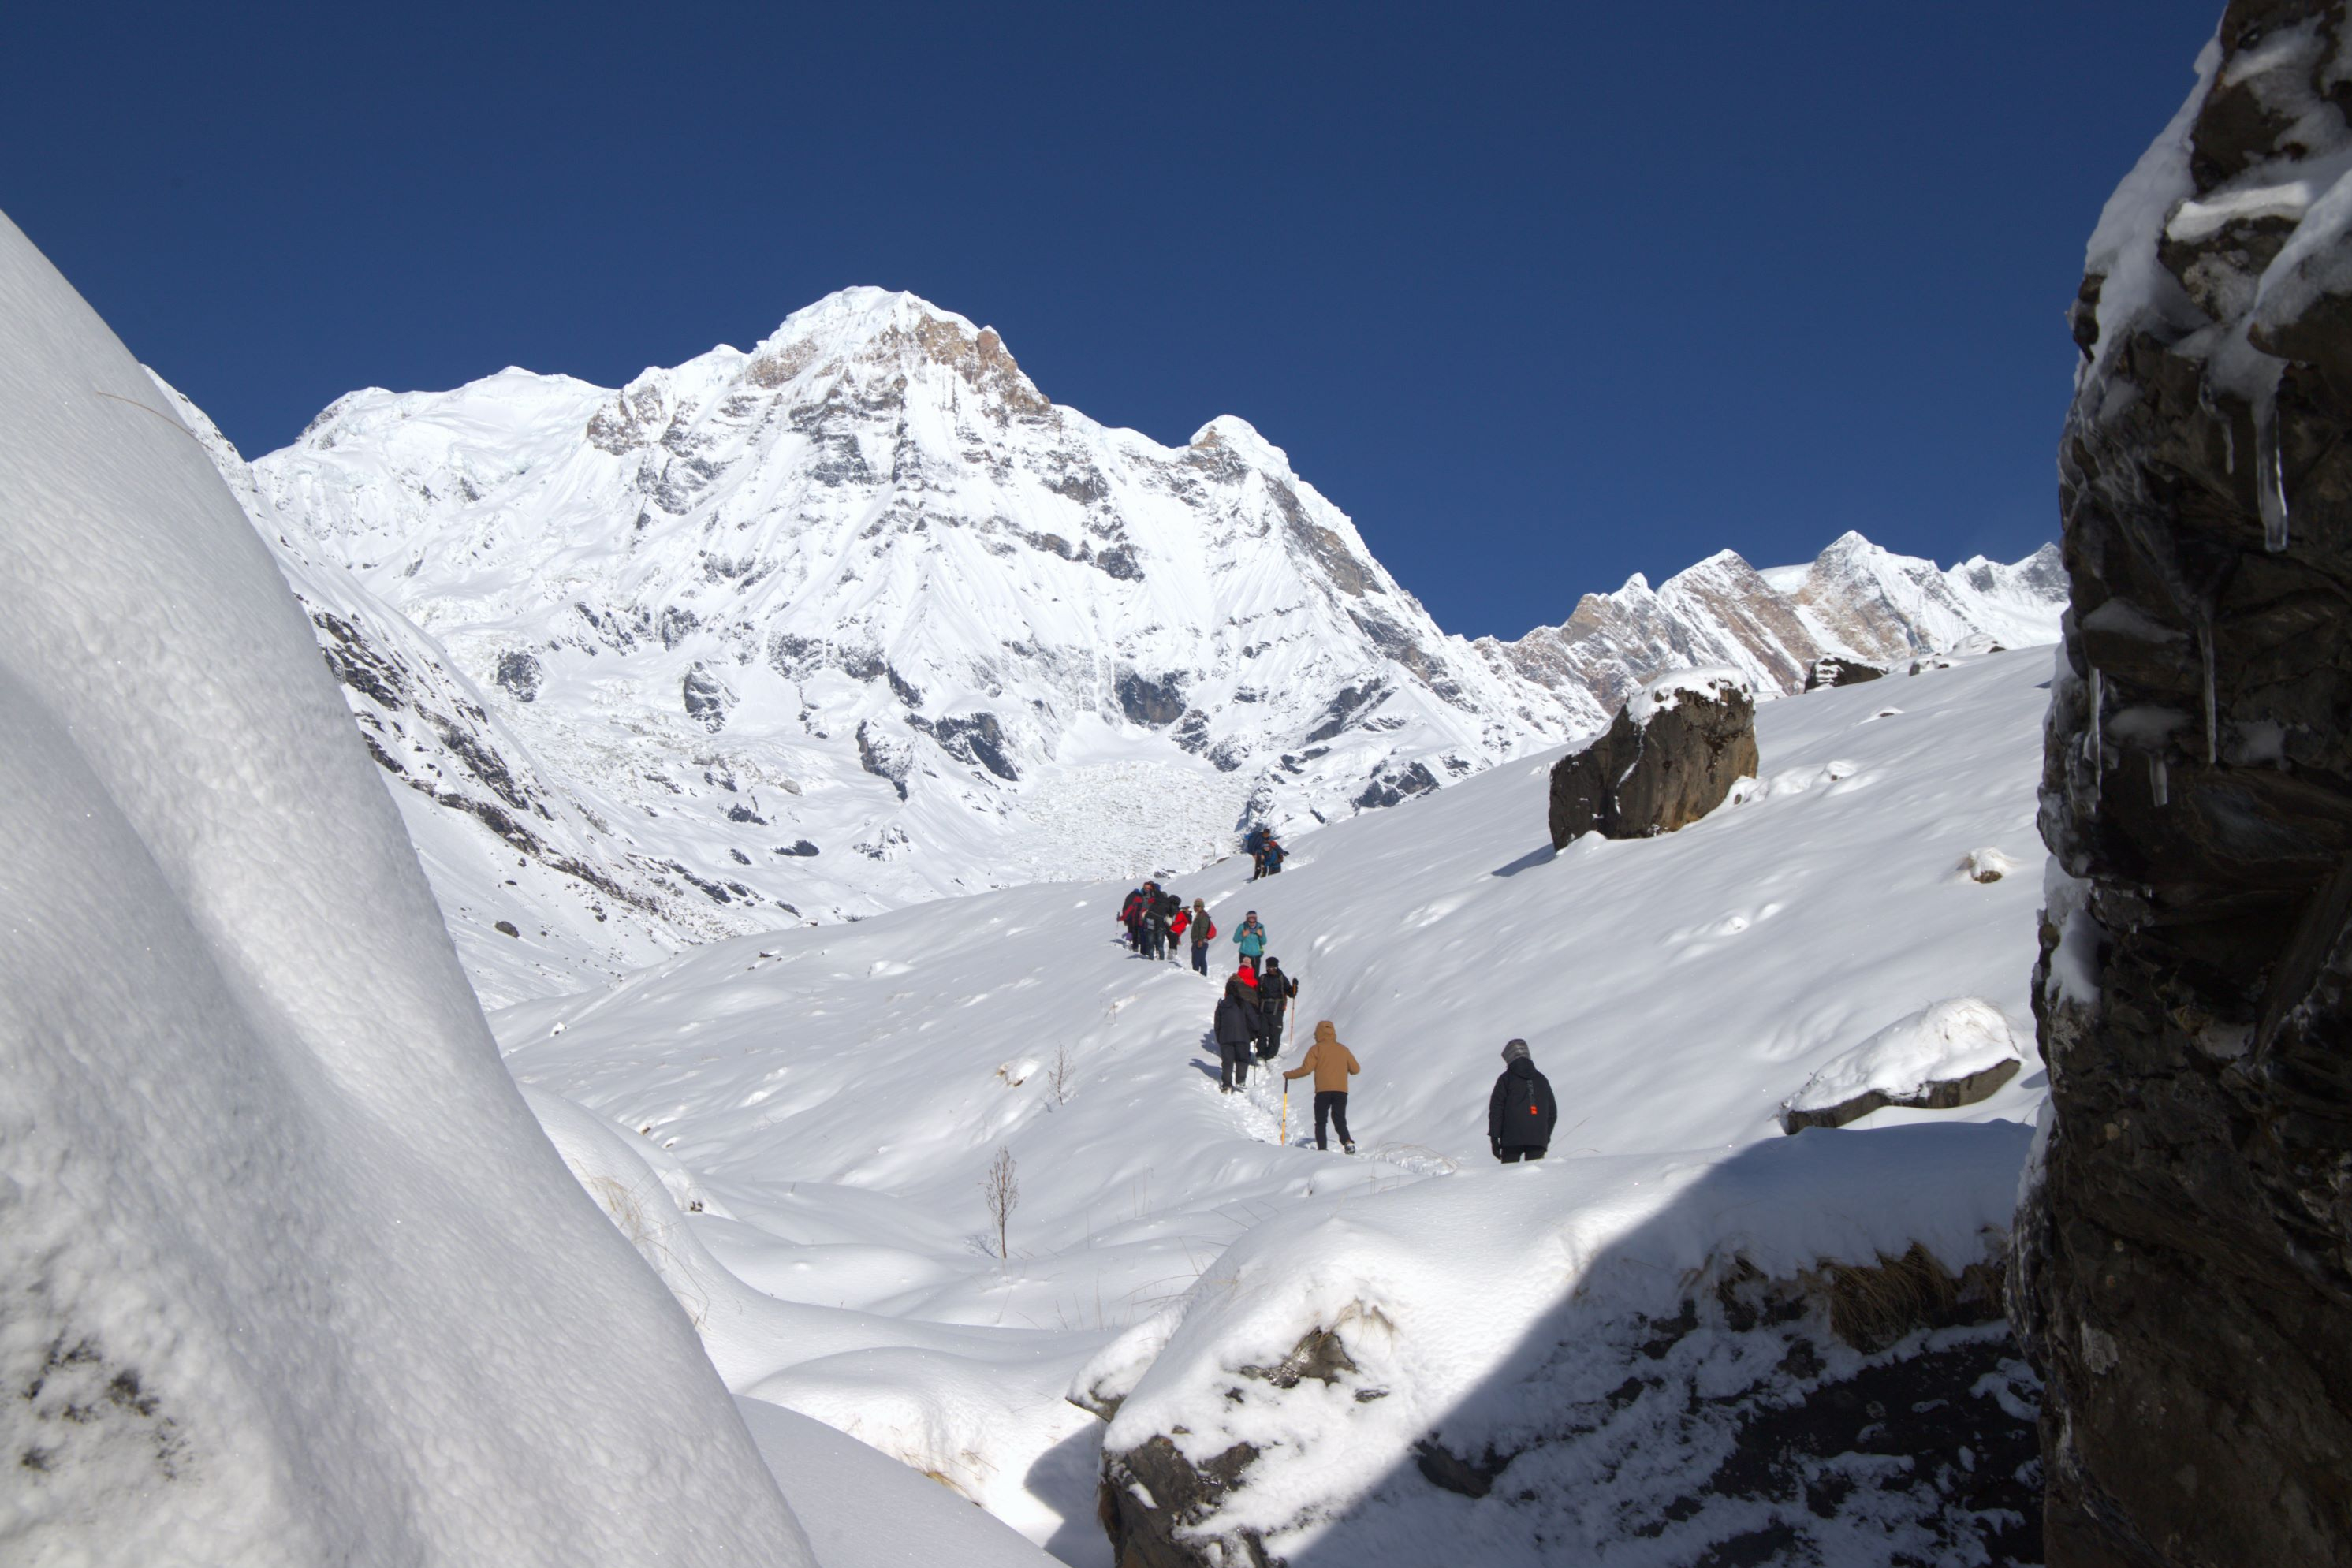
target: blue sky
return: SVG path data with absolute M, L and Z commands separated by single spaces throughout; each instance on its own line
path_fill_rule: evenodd
M 136 350 L 208 410 L 249 455 L 286 443 L 330 399 L 357 385 L 443 388 L 513 363 L 615 384 L 646 366 L 761 337 L 793 308 L 854 282 L 909 289 L 999 329 L 1049 397 L 1172 444 L 1223 412 L 1249 418 L 1360 525 L 1375 550 L 1450 631 L 1515 635 L 1639 570 L 1654 580 L 1727 546 L 1763 566 L 1806 559 L 1848 527 L 1915 554 L 2019 556 L 2056 535 L 2053 449 L 2074 357 L 2063 318 L 2102 200 L 2184 95 L 2217 0 L 1490 6 L 16 6 L 0 25 L 0 203 Z

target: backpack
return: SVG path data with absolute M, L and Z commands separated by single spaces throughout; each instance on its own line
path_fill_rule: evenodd
M 1213 941 L 1217 935 L 1217 928 L 1213 921 L 1204 914 L 1199 925 L 1195 927 L 1195 940 L 1202 944 Z

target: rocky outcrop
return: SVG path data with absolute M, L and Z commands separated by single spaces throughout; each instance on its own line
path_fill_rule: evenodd
M 1645 837 L 1678 830 L 1721 804 L 1736 781 L 1759 771 L 1752 696 L 1739 678 L 1727 671 L 1681 673 L 1655 680 L 1619 711 L 1610 728 L 1591 746 L 1554 765 L 1550 780 L 1549 825 L 1555 850 L 1591 831 L 1612 838 Z
M 1882 678 L 1887 674 L 1885 670 L 1861 661 L 1826 654 L 1811 664 L 1807 670 L 1803 689 L 1808 692 L 1829 687 L 1853 685 Z
M 1518 1546 L 1533 1560 L 1561 1560 L 1565 1542 L 1631 1547 L 1673 1531 L 1684 1555 L 1660 1560 L 1722 1564 L 1867 1560 L 1853 1553 L 1897 1529 L 1931 1562 L 2040 1562 L 2033 1490 L 2032 1380 L 2002 1319 L 2000 1270 L 1982 1263 L 1954 1272 L 1916 1247 L 1864 1266 L 1826 1262 L 1795 1279 L 1773 1279 L 1738 1260 L 1696 1274 L 1674 1311 L 1599 1317 L 1559 1343 L 1529 1354 L 1508 1418 L 1460 1413 L 1417 1440 L 1381 1490 L 1461 1524 L 1463 1562 L 1492 1561 L 1481 1549 Z M 1297 1456 L 1244 1441 L 1195 1459 L 1172 1437 L 1158 1434 L 1105 1453 L 1097 1508 L 1118 1568 L 1274 1568 L 1294 1560 L 1268 1547 L 1269 1531 L 1236 1520 L 1253 1487 L 1296 1485 L 1270 1472 Z M 1366 1406 L 1390 1391 L 1349 1385 L 1359 1370 L 1336 1334 L 1318 1328 L 1276 1367 L 1242 1367 L 1239 1377 L 1316 1406 Z M 1312 1561 L 1360 1556 L 1380 1528 L 1339 1509 Z
M 2084 357 L 2060 454 L 2065 560 L 2074 601 L 2047 731 L 2042 831 L 2054 856 L 2034 997 L 2053 1094 L 2046 1157 L 2020 1212 L 2013 1312 L 2045 1378 L 2048 1563 L 2115 1568 L 2342 1561 L 2352 1534 L 2352 186 L 2342 183 L 2352 30 L 2344 0 L 2235 0 L 2189 102 L 2118 190 L 2099 223 L 2073 323 Z

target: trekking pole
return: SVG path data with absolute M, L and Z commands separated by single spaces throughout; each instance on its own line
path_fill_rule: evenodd
M 1287 1144 L 1287 1101 L 1288 1097 L 1287 1080 L 1284 1082 L 1281 1120 L 1281 1142 L 1286 1147 Z

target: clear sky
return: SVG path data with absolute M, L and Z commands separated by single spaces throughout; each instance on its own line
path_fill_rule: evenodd
M 203 405 L 250 456 L 286 443 L 331 398 L 358 385 L 442 389 L 512 363 L 613 383 L 725 341 L 745 346 L 831 288 L 879 283 L 994 325 L 1048 397 L 1173 444 L 1223 412 L 1249 418 L 1360 525 L 1376 552 L 1452 632 L 1515 635 L 1639 570 L 1655 580 L 1727 546 L 1763 566 L 1804 559 L 1849 527 L 1914 554 L 2020 556 L 2056 535 L 2053 452 L 2074 355 L 2063 319 L 2102 200 L 2183 97 L 2219 0 L 1702 0 L 1633 5 L 464 5 L 127 6 L 13 5 L 0 23 L 0 204 L 142 356 Z

